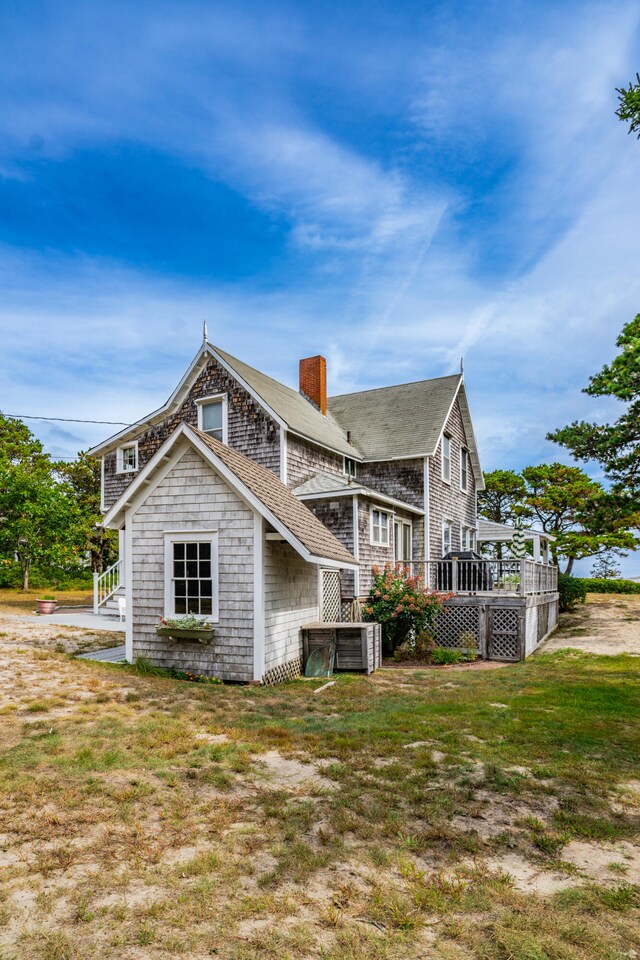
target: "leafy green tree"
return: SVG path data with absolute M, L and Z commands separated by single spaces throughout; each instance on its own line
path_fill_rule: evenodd
M 618 499 L 607 492 L 598 482 L 593 480 L 579 467 L 553 463 L 524 469 L 522 475 L 526 488 L 524 502 L 542 529 L 557 538 L 551 545 L 552 554 L 556 563 L 563 559 L 566 563 L 564 574 L 570 574 L 576 560 L 607 553 L 634 549 L 640 542 L 630 530 L 628 512 L 620 507 Z
M 594 460 L 600 463 L 612 484 L 612 494 L 618 498 L 620 509 L 626 509 L 629 515 L 628 525 L 632 526 L 637 517 L 637 504 L 640 497 L 640 314 L 624 326 L 617 340 L 620 353 L 596 375 L 592 377 L 584 392 L 592 396 L 613 396 L 626 405 L 624 412 L 611 424 L 599 424 L 577 421 L 548 435 L 548 438 L 568 449 L 578 461 Z
M 636 133 L 640 140 L 640 74 L 636 74 L 636 83 L 630 83 L 628 88 L 617 88 L 617 92 L 619 96 L 619 106 L 616 114 L 621 121 L 629 123 L 629 133 Z
M 79 556 L 90 555 L 92 571 L 100 573 L 117 559 L 118 547 L 118 536 L 116 531 L 107 530 L 102 527 L 102 512 L 100 508 L 101 474 L 100 461 L 88 456 L 85 452 L 79 452 L 77 461 L 69 463 L 61 463 L 57 465 L 57 473 L 66 482 L 69 494 L 77 507 L 77 517 L 72 536 Z
M 498 469 L 484 474 L 485 490 L 478 492 L 478 512 L 480 516 L 495 523 L 510 524 L 519 516 L 528 516 L 528 511 L 524 503 L 526 492 L 526 485 L 521 475 L 511 470 L 502 470 Z M 484 545 L 491 552 L 495 551 L 497 558 L 502 558 L 503 552 L 503 544 L 499 542 L 492 545 Z
M 72 563 L 74 558 L 72 530 L 77 521 L 77 509 L 64 486 L 58 479 L 50 457 L 44 451 L 41 444 L 21 421 L 0 415 L 0 551 L 16 558 L 20 566 L 22 589 L 28 589 L 30 572 L 33 565 L 37 564 L 43 567 L 64 566 Z
M 620 568 L 616 566 L 614 555 L 610 553 L 604 553 L 597 558 L 592 567 L 591 572 L 591 577 L 597 579 L 615 580 L 621 578 L 621 572 Z

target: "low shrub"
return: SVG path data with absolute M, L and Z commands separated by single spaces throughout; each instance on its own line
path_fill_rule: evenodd
M 559 604 L 561 612 L 567 612 L 573 610 L 580 603 L 585 603 L 587 590 L 583 580 L 580 578 L 575 578 L 569 575 L 559 574 L 558 579 Z
M 463 654 L 458 650 L 441 647 L 436 647 L 432 654 L 431 658 L 433 663 L 439 665 L 455 664 L 460 662 Z
M 581 578 L 587 593 L 604 593 L 629 594 L 640 593 L 640 584 L 632 581 L 621 579 L 587 578 Z

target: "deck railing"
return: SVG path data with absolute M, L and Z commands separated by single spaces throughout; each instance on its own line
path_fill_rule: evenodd
M 121 560 L 119 559 L 101 574 L 94 573 L 94 613 L 98 613 L 100 607 L 104 605 L 108 599 L 112 596 L 121 585 L 123 569 Z
M 454 593 L 459 595 L 496 594 L 518 596 L 557 592 L 557 569 L 555 565 L 544 564 L 528 559 L 496 559 L 462 560 L 456 558 L 448 560 L 418 561 L 403 563 L 410 570 L 412 575 L 420 575 L 427 589 Z

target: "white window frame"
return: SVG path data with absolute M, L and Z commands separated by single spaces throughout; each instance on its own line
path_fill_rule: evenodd
M 394 516 L 394 554 L 396 563 L 400 562 L 406 564 L 412 563 L 413 543 L 413 535 L 412 522 Z M 400 528 L 400 536 L 402 540 L 402 544 L 404 544 L 404 529 L 405 527 L 409 529 L 409 557 L 398 558 L 398 547 L 396 533 L 397 528 Z
M 391 539 L 391 527 L 393 514 L 390 511 L 382 510 L 376 507 L 372 507 L 370 513 L 370 541 L 371 545 L 389 548 L 392 546 Z M 387 517 L 387 525 L 386 529 L 387 533 L 387 540 L 385 541 L 375 539 L 374 529 L 376 525 L 381 531 L 383 526 L 379 523 L 374 525 L 374 514 L 376 513 L 381 516 L 383 515 Z
M 122 444 L 117 448 L 116 455 L 116 474 L 132 474 L 137 472 L 139 468 L 139 463 L 138 440 Z M 128 449 L 133 448 L 135 449 L 135 467 L 131 468 L 124 466 L 123 459 L 124 450 Z
M 225 393 L 220 393 L 199 398 L 195 401 L 197 409 L 197 421 L 198 429 L 204 432 L 203 423 L 203 407 L 213 403 L 220 403 L 222 406 L 222 442 L 228 445 L 228 395 Z
M 443 519 L 442 524 L 442 557 L 453 550 L 453 534 L 454 522 L 449 519 Z M 447 550 L 446 546 L 445 531 L 448 527 L 449 533 L 449 545 Z
M 175 617 L 175 599 L 173 583 L 173 543 L 180 543 L 209 542 L 211 546 L 212 611 L 212 615 L 205 617 L 209 622 L 216 623 L 219 619 L 219 570 L 218 547 L 218 532 L 210 530 L 187 531 L 172 531 L 164 533 L 164 617 Z
M 357 464 L 356 459 L 344 456 L 343 459 L 343 474 L 351 479 L 356 479 L 357 473 Z M 347 468 L 347 463 L 348 461 L 353 464 L 353 471 L 354 472 L 350 473 Z
M 476 546 L 475 542 L 476 538 L 476 532 L 475 528 L 467 525 L 461 525 L 461 550 L 475 550 Z
M 443 481 L 448 484 L 451 484 L 452 465 L 452 439 L 448 434 L 443 434 L 441 442 L 441 477 Z M 448 456 L 445 458 L 445 440 L 448 445 Z M 448 476 L 444 465 L 448 465 Z
M 467 493 L 469 488 L 469 452 L 467 448 L 461 446 L 460 453 L 460 488 L 462 492 Z

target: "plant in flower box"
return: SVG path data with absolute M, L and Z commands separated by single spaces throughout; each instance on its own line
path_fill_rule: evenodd
M 169 618 L 161 617 L 155 631 L 159 636 L 166 637 L 176 642 L 180 640 L 195 640 L 204 644 L 210 643 L 214 635 L 214 626 L 204 617 L 200 617 L 193 614 Z

